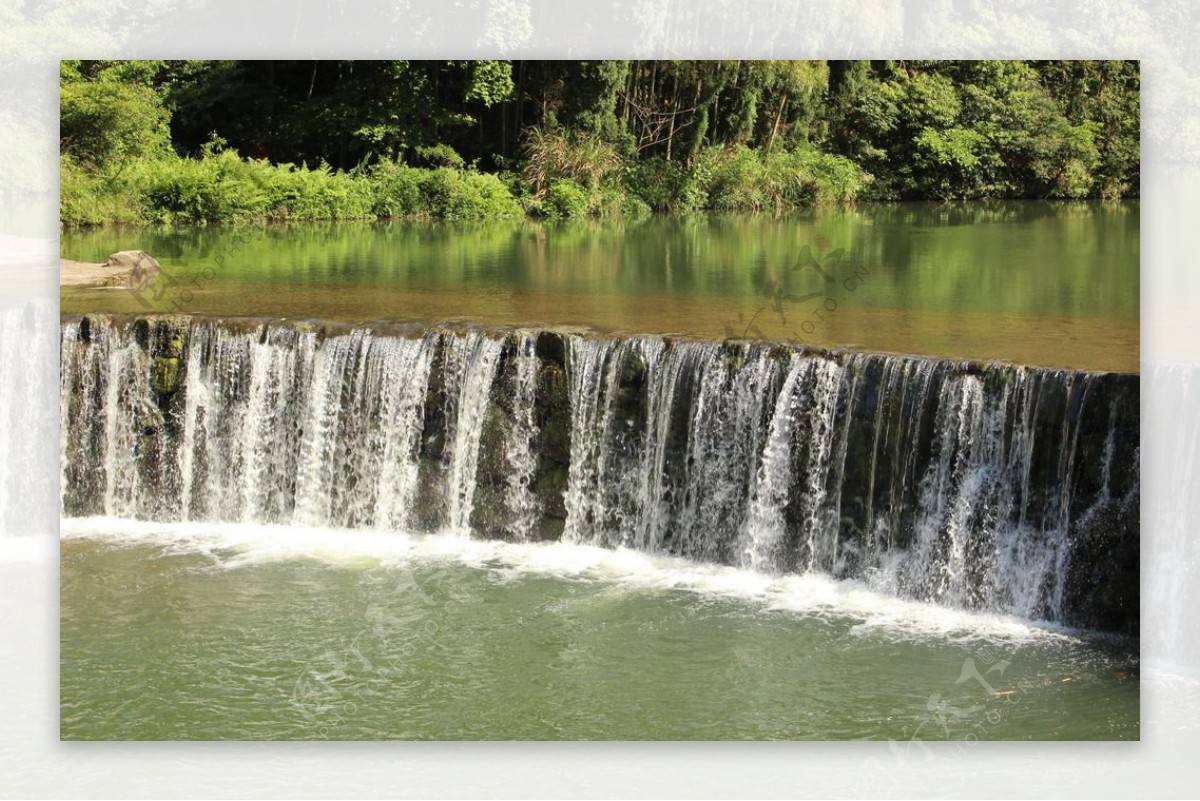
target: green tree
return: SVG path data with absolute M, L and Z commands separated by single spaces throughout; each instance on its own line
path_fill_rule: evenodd
M 215 132 L 243 153 L 262 148 L 274 162 L 327 162 L 345 169 L 364 162 L 400 159 L 423 147 L 438 145 L 478 147 L 479 131 L 473 129 L 484 110 L 508 100 L 514 88 L 510 61 L 391 61 L 281 61 L 177 63 L 167 95 L 175 113 L 175 138 L 186 150 L 195 151 Z
M 1137 61 L 1099 61 L 1066 60 L 1035 62 L 1043 85 L 1062 107 L 1071 124 L 1090 131 L 1096 152 L 1094 179 L 1095 193 L 1102 197 L 1115 197 L 1137 192 L 1140 172 L 1140 72 Z
M 163 155 L 169 150 L 168 113 L 152 83 L 162 62 L 98 62 L 64 61 L 60 67 L 60 153 L 97 170 L 118 170 L 134 158 Z

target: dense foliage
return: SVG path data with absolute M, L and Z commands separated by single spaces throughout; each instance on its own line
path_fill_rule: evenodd
M 1139 68 L 1127 61 L 66 61 L 61 70 L 62 220 L 71 223 L 404 217 L 476 218 L 533 214 L 564 217 L 697 210 L 782 210 L 816 204 L 885 199 L 1106 198 L 1136 195 L 1139 187 Z

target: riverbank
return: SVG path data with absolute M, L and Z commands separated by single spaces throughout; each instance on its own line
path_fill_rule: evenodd
M 447 156 L 448 164 L 427 168 L 383 161 L 367 169 L 337 172 L 324 165 L 314 168 L 243 158 L 232 149 L 208 153 L 197 159 L 163 156 L 138 158 L 115 174 L 86 167 L 65 156 L 61 168 L 61 223 L 67 227 L 121 224 L 200 224 L 260 222 L 416 219 L 475 220 L 479 219 L 643 217 L 654 211 L 685 213 L 704 211 L 781 211 L 852 202 L 872 179 L 850 160 L 803 147 L 764 154 L 740 147 L 710 148 L 687 166 L 623 161 L 611 147 L 603 169 L 576 162 L 585 157 L 559 153 L 552 161 L 518 171 L 482 172 Z
M 512 216 L 605 217 L 661 212 L 780 211 L 861 200 L 984 200 L 1002 198 L 1114 199 L 1139 193 L 1138 62 L 902 61 L 671 61 L 556 62 L 478 61 L 276 62 L 64 61 L 61 67 L 60 149 L 63 224 L 408 218 L 483 219 Z

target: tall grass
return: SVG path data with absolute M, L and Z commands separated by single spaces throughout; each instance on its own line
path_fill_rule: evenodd
M 391 218 L 482 219 L 530 215 L 569 218 L 643 215 L 651 211 L 781 211 L 808 206 L 851 202 L 868 184 L 871 177 L 847 159 L 807 149 L 763 153 L 743 147 L 700 149 L 686 165 L 657 157 L 629 162 L 599 137 L 558 130 L 531 130 L 525 140 L 526 161 L 521 173 L 483 174 L 455 160 L 447 147 L 423 154 L 430 168 L 388 163 L 350 172 L 245 159 L 232 150 L 207 149 L 200 158 L 190 159 L 172 155 L 148 156 L 125 161 L 119 168 L 88 168 L 65 154 L 61 162 L 61 220 L 64 224 L 307 221 Z
M 325 164 L 313 169 L 288 164 L 273 166 L 263 161 L 240 158 L 231 150 L 197 159 L 171 159 L 156 163 L 142 164 L 143 178 L 138 183 L 153 222 L 209 222 L 265 220 L 323 220 L 368 218 L 372 216 L 373 195 L 369 183 L 361 176 L 333 172 Z
M 531 128 L 525 132 L 523 144 L 524 166 L 521 172 L 524 205 L 528 213 L 553 217 L 645 216 L 651 209 L 639 196 L 629 191 L 624 180 L 627 170 L 627 163 L 615 146 L 595 134 L 556 128 Z
M 275 221 L 316 221 L 410 217 L 474 219 L 520 216 L 525 212 L 505 183 L 496 176 L 447 167 L 426 169 L 387 164 L 369 171 L 335 172 L 325 165 L 314 168 L 244 159 L 231 150 L 192 159 L 169 157 L 130 161 L 120 171 L 89 172 L 67 156 L 61 162 L 61 222 L 68 224 L 134 223 L 197 223 Z
M 646 159 L 630 171 L 626 181 L 628 189 L 655 210 L 676 213 L 708 211 L 768 211 L 777 213 L 805 207 L 850 203 L 869 185 L 871 177 L 848 159 L 803 148 L 765 153 L 742 146 L 701 148 L 686 164 L 659 158 Z
M 624 165 L 623 160 L 613 145 L 604 141 L 598 135 L 556 128 L 533 128 L 525 131 L 523 146 L 525 165 L 521 174 L 535 196 L 543 196 L 557 180 L 569 180 L 588 191 L 594 191 L 605 185 L 611 185 L 613 177 L 619 176 Z
M 370 182 L 361 175 L 333 172 L 325 165 L 312 169 L 288 164 L 275 166 L 261 161 L 241 159 L 232 151 L 207 154 L 199 159 L 185 159 L 172 156 L 131 160 L 117 170 L 89 172 L 65 156 L 61 165 L 61 221 L 70 224 L 129 223 L 205 223 L 280 220 L 320 220 L 373 218 L 374 194 Z

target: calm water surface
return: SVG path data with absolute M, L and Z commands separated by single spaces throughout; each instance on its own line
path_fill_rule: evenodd
M 65 520 L 61 559 L 61 732 L 64 739 L 893 739 L 903 748 L 919 748 L 915 740 L 1138 738 L 1138 664 L 1121 643 L 1098 643 L 1000 618 L 905 602 L 817 576 L 779 578 L 634 553 L 566 545 L 515 545 L 455 538 L 200 524 L 169 526 L 112 520 Z
M 433 322 L 461 320 L 490 324 L 584 326 L 606 331 L 776 338 L 899 352 L 1005 360 L 1042 365 L 1129 371 L 1138 370 L 1139 203 L 1132 201 L 1113 204 L 1022 202 L 946 205 L 900 204 L 808 213 L 779 219 L 744 215 L 601 222 L 368 223 L 237 228 L 121 229 L 64 232 L 60 243 L 63 257 L 99 261 L 117 249 L 145 249 L 164 263 L 169 277 L 141 295 L 121 289 L 63 289 L 63 312 L 173 310 L 207 314 Z

